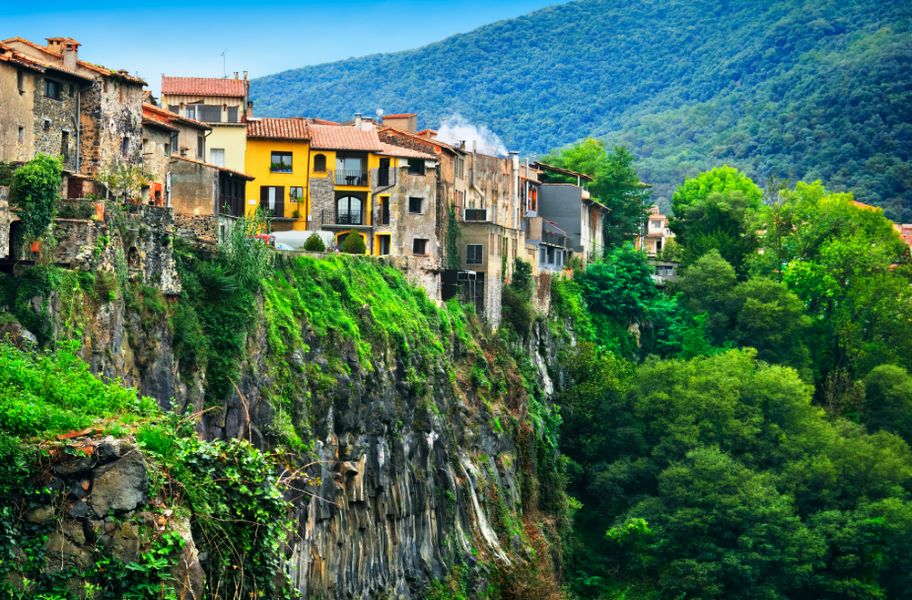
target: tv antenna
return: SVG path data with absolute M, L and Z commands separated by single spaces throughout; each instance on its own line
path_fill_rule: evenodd
M 223 59 L 223 78 L 227 78 L 226 61 L 226 53 L 227 49 L 223 49 L 223 50 L 220 54 L 220 55 Z

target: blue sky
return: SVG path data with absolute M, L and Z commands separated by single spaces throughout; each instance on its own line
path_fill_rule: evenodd
M 390 52 L 417 47 L 491 22 L 520 15 L 557 3 L 561 0 L 429 0 L 292 2 L 279 0 L 201 0 L 170 2 L 59 1 L 0 0 L 0 39 L 18 35 L 39 42 L 54 36 L 71 36 L 82 43 L 80 57 L 113 68 L 125 68 L 144 77 L 157 94 L 162 73 L 177 75 L 222 76 L 223 68 L 222 50 L 226 51 L 226 72 L 249 70 L 251 78 L 292 68 L 380 52 Z

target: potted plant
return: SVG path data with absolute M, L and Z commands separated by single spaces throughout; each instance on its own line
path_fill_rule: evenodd
M 47 232 L 55 216 L 61 183 L 62 164 L 58 158 L 39 153 L 35 158 L 16 170 L 13 175 L 10 196 L 11 201 L 18 209 L 18 214 L 26 240 L 31 240 L 31 252 L 38 253 L 41 249 L 41 239 Z

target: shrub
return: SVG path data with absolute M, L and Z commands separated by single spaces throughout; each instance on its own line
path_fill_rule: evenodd
M 315 233 L 309 236 L 305 242 L 303 246 L 303 250 L 310 252 L 325 252 L 325 245 L 321 238 Z
M 366 247 L 363 239 L 359 234 L 351 233 L 346 236 L 341 245 L 342 252 L 349 254 L 354 254 L 363 255 L 366 251 Z
M 37 239 L 46 233 L 54 217 L 61 184 L 62 165 L 59 159 L 39 153 L 35 158 L 18 169 L 13 174 L 10 195 L 13 204 L 19 207 L 19 215 L 26 237 L 31 240 Z

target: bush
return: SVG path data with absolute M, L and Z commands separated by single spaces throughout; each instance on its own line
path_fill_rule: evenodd
M 321 238 L 315 233 L 309 236 L 305 242 L 303 246 L 303 250 L 310 252 L 325 252 L 325 245 Z
M 366 251 L 366 247 L 363 239 L 358 233 L 351 233 L 346 236 L 341 245 L 341 251 L 348 254 L 364 255 Z
M 26 237 L 31 240 L 37 239 L 46 233 L 54 217 L 61 184 L 62 165 L 59 159 L 39 153 L 35 158 L 18 169 L 13 173 L 10 194 L 11 202 L 19 207 L 19 215 Z

